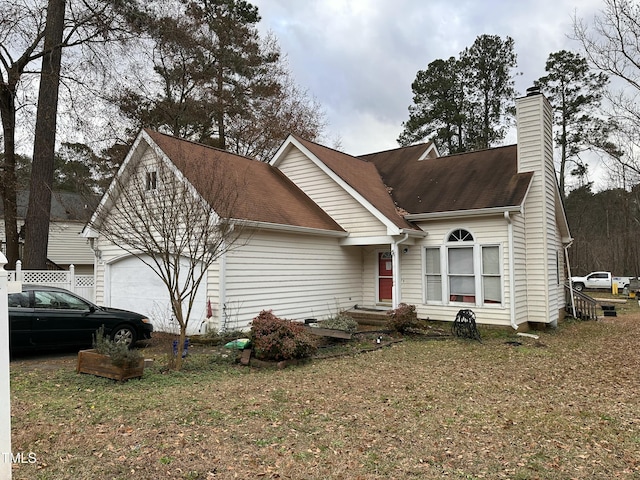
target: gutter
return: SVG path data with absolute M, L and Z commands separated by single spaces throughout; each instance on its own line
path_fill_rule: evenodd
M 277 231 L 282 231 L 292 233 L 315 235 L 320 235 L 334 237 L 348 237 L 349 233 L 343 230 L 331 230 L 309 227 L 305 227 L 265 222 L 240 219 L 232 219 L 232 223 L 249 228 L 263 229 Z
M 414 221 L 434 219 L 450 218 L 473 217 L 477 216 L 498 215 L 511 212 L 520 212 L 522 209 L 521 205 L 513 205 L 511 206 L 496 207 L 467 210 L 456 210 L 440 212 L 409 214 L 404 216 L 404 218 L 410 221 Z
M 226 328 L 226 312 L 227 308 L 226 301 L 226 289 L 227 263 L 226 258 L 227 254 L 226 249 L 219 259 L 220 263 L 219 268 L 219 316 L 219 320 L 217 328 L 217 332 L 221 332 L 223 328 Z
M 504 211 L 504 217 L 508 225 L 508 237 L 509 259 L 509 284 L 511 300 L 510 303 L 510 322 L 513 329 L 517 331 L 518 326 L 516 322 L 516 310 L 515 303 L 516 299 L 515 292 L 515 281 L 514 248 L 514 240 L 512 220 L 508 211 Z

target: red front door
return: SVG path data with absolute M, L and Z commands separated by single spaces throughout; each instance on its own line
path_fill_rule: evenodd
M 393 279 L 393 269 L 391 252 L 378 252 L 378 302 L 383 303 L 392 303 Z

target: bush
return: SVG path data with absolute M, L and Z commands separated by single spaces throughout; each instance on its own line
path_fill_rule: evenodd
M 418 320 L 415 305 L 409 305 L 402 302 L 396 309 L 390 310 L 386 313 L 389 318 L 388 323 L 389 328 L 398 332 L 404 333 L 410 329 L 418 326 Z
M 358 323 L 351 317 L 344 314 L 340 313 L 335 316 L 325 320 L 319 322 L 320 327 L 324 328 L 344 331 L 350 333 L 355 333 L 358 328 Z
M 251 329 L 251 338 L 254 351 L 257 358 L 265 360 L 272 360 L 276 361 L 309 357 L 316 351 L 316 342 L 312 335 L 306 332 L 302 324 L 279 318 L 270 311 L 263 310 L 258 316 L 253 319 Z
M 94 333 L 92 344 L 97 353 L 104 355 L 108 355 L 111 359 L 113 365 L 126 368 L 137 365 L 142 356 L 142 355 L 138 350 L 130 349 L 126 344 L 113 342 L 104 332 L 104 326 L 102 326 Z

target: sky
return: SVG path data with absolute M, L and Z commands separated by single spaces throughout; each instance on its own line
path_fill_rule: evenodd
M 272 32 L 276 36 L 296 82 L 322 105 L 328 122 L 323 143 L 353 155 L 359 155 L 398 147 L 396 140 L 402 129 L 402 122 L 408 120 L 408 108 L 412 101 L 411 84 L 419 70 L 424 70 L 432 60 L 456 57 L 480 35 L 487 34 L 513 38 L 518 61 L 516 90 L 523 95 L 532 82 L 545 74 L 544 68 L 548 54 L 562 50 L 580 51 L 578 43 L 571 39 L 574 15 L 589 22 L 604 5 L 601 0 L 306 0 L 251 0 L 258 7 L 262 20 L 257 26 L 262 33 Z M 504 143 L 516 143 L 513 131 Z

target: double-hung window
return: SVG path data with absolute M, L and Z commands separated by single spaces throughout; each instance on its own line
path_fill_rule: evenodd
M 502 285 L 500 271 L 500 250 L 499 246 L 481 246 L 482 256 L 482 279 L 483 299 L 485 304 L 490 303 L 502 303 Z
M 448 247 L 448 277 L 450 301 L 469 303 L 476 303 L 476 288 L 474 258 L 474 245 L 469 246 L 462 246 Z
M 447 236 L 445 243 L 442 247 L 425 247 L 425 298 L 427 303 L 464 303 L 478 305 L 502 303 L 502 267 L 500 246 L 493 244 L 478 244 L 471 233 L 464 229 L 456 229 Z
M 441 268 L 440 247 L 433 248 L 429 247 L 425 249 L 426 271 L 426 298 L 427 302 L 442 302 L 442 279 Z

